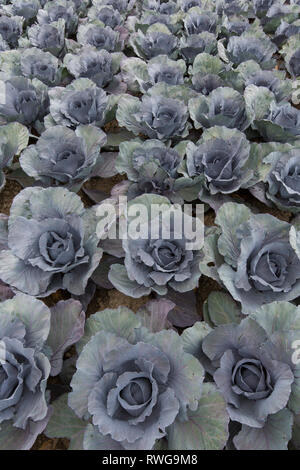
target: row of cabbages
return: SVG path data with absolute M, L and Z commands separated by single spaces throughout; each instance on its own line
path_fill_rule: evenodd
M 300 321 L 299 307 L 287 302 L 274 302 L 264 306 L 244 319 L 240 318 L 238 307 L 227 294 L 219 292 L 209 298 L 205 311 L 209 319 L 214 318 L 213 328 L 207 323 L 198 321 L 179 336 L 167 318 L 175 304 L 167 300 L 151 300 L 135 314 L 127 308 L 109 309 L 91 315 L 87 321 L 78 301 L 73 300 L 61 301 L 50 309 L 41 301 L 20 293 L 0 304 L 0 376 L 1 380 L 0 443 L 2 449 L 30 449 L 39 433 L 45 431 L 49 437 L 66 437 L 70 439 L 70 449 L 102 450 L 169 449 L 207 450 L 227 448 L 246 449 L 286 449 L 290 440 L 296 447 L 299 442 L 299 367 L 298 352 L 292 347 L 295 342 L 299 345 Z M 62 382 L 59 398 L 50 404 L 50 392 L 55 394 L 55 387 L 48 378 L 60 374 Z M 63 361 L 64 351 L 77 341 L 76 350 L 79 355 L 76 365 L 73 357 Z M 203 381 L 205 372 L 215 381 Z M 72 393 L 61 393 L 69 389 L 70 376 Z
M 70 449 L 104 450 L 135 449 L 277 449 L 300 448 L 300 313 L 297 300 L 300 296 L 300 147 L 300 1 L 262 0 L 129 0 L 16 0 L 0 2 L 0 189 L 12 178 L 24 187 L 13 200 L 9 216 L 0 213 L 0 449 L 30 449 L 39 434 L 70 439 Z M 131 222 L 118 196 L 128 196 L 128 210 L 136 204 L 161 206 L 167 212 L 173 211 L 195 223 L 195 217 L 183 213 L 184 202 L 201 202 L 216 212 L 215 225 L 205 228 L 204 246 L 189 250 L 185 237 L 179 239 L 174 228 L 168 241 L 162 237 L 163 217 L 142 219 L 143 228 L 157 227 L 158 238 L 112 240 L 106 235 Z M 98 288 L 115 289 L 130 297 L 152 296 L 135 314 L 126 307 L 95 312 L 86 319 L 85 313 Z M 195 293 L 202 275 L 215 280 L 224 291 L 212 292 L 204 303 L 200 322 Z M 119 174 L 127 176 L 108 194 L 85 185 L 91 178 L 108 178 Z M 283 221 L 248 204 L 255 196 L 265 212 L 273 207 L 286 212 Z M 117 209 L 104 228 L 98 211 L 108 202 Z M 55 303 L 59 289 L 69 299 Z M 86 208 L 86 195 L 95 204 Z

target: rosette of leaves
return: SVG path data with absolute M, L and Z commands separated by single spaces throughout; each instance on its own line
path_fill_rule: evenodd
M 157 12 L 161 14 L 171 15 L 177 11 L 179 7 L 177 3 L 175 1 L 171 0 L 165 2 L 162 0 L 144 0 L 143 2 L 143 6 L 144 10 L 148 10 Z
M 293 78 L 298 78 L 300 75 L 300 25 L 299 27 L 299 34 L 291 36 L 283 47 L 281 51 L 284 57 L 285 65 L 287 70 Z
M 291 23 L 287 23 L 286 21 L 282 20 L 280 24 L 276 30 L 273 39 L 273 41 L 278 47 L 285 43 L 287 39 L 294 35 L 296 35 L 300 33 L 300 21 L 298 20 L 295 21 Z
M 0 191 L 4 186 L 6 181 L 5 176 L 4 169 L 12 165 L 13 159 L 16 155 L 19 155 L 22 150 L 27 147 L 29 138 L 29 134 L 26 127 L 18 123 L 9 123 L 9 124 L 0 126 Z
M 49 90 L 50 106 L 50 114 L 46 117 L 45 122 L 46 128 L 56 124 L 71 127 L 76 127 L 80 125 L 84 125 L 91 124 L 99 127 L 103 126 L 105 122 L 112 105 L 112 100 L 108 98 L 105 91 L 90 80 L 85 78 L 81 78 L 73 81 L 70 85 L 63 87 L 55 87 Z
M 258 87 L 254 85 L 249 85 L 245 90 L 244 96 L 247 104 L 248 114 L 251 118 L 252 122 L 252 127 L 257 130 L 266 141 L 273 142 L 291 142 L 299 139 L 300 133 L 300 111 L 288 102 L 277 103 L 274 95 L 271 91 L 264 87 Z
M 0 279 L 8 284 L 25 293 L 39 297 L 44 297 L 60 289 L 65 289 L 77 296 L 84 294 L 89 279 L 98 265 L 102 255 L 102 250 L 97 247 L 98 241 L 95 232 L 96 221 L 93 209 L 84 209 L 80 197 L 64 188 L 35 188 L 31 187 L 23 190 L 14 198 L 10 212 L 7 237 L 8 249 L 0 252 L 1 263 L 0 272 Z
M 57 57 L 63 56 L 65 52 L 65 23 L 63 19 L 57 19 L 59 20 L 50 24 L 35 24 L 27 29 L 28 40 L 29 44 L 33 46 L 41 49 L 52 54 Z M 19 41 L 21 46 L 23 45 L 22 41 Z M 26 43 L 24 45 L 26 48 Z
M 35 145 L 31 145 L 23 151 L 20 160 L 20 164 L 25 173 L 36 180 L 40 185 L 45 187 L 52 186 L 62 186 L 74 191 L 79 191 L 83 183 L 95 174 L 100 167 L 103 159 L 100 150 L 106 142 L 106 136 L 103 131 L 93 126 L 78 126 L 74 131 L 63 126 L 53 126 L 42 133 Z
M 88 78 L 95 82 L 98 86 L 103 87 L 107 85 L 111 80 L 113 76 L 112 67 L 112 59 L 110 54 L 104 49 L 99 51 L 94 48 L 87 46 L 78 52 L 80 53 L 72 54 L 68 53 L 64 59 L 64 64 L 69 72 L 76 78 L 85 77 L 83 78 Z
M 180 31 L 182 27 L 182 21 L 183 13 L 179 9 L 177 3 L 171 0 L 166 2 L 162 2 L 159 0 L 151 0 L 146 3 L 145 10 L 143 11 L 140 19 L 136 19 L 136 23 L 143 25 L 148 25 L 150 26 L 157 23 L 165 24 L 172 33 L 176 33 Z
M 136 55 L 144 60 L 148 60 L 159 55 L 167 55 L 169 58 L 176 59 L 178 52 L 178 40 L 164 24 L 157 23 L 148 27 L 146 34 L 140 29 L 135 33 L 130 34 L 129 43 Z
M 216 4 L 215 7 L 217 12 L 219 16 L 225 15 L 229 17 L 235 15 L 245 15 L 246 17 L 250 15 L 251 5 L 248 0 L 216 0 Z
M 166 26 L 172 34 L 176 35 L 176 34 L 180 33 L 182 26 L 181 22 L 182 18 L 182 13 L 179 12 L 175 13 L 160 13 L 158 12 L 163 10 L 167 12 L 168 10 L 173 11 L 173 6 L 172 2 L 170 2 L 161 4 L 160 8 L 156 12 L 150 11 L 144 11 L 140 19 L 135 17 L 133 21 L 131 16 L 128 20 L 126 24 L 133 33 L 137 29 L 146 30 L 148 27 L 158 23 Z
M 274 5 L 277 4 L 281 5 L 285 2 L 282 0 L 253 0 L 252 5 L 253 10 L 257 18 L 261 18 L 265 17 L 268 13 L 269 9 Z
M 194 60 L 197 55 L 204 52 L 213 55 L 217 55 L 217 40 L 214 34 L 208 32 L 204 32 L 199 34 L 184 36 L 180 39 L 179 47 L 180 53 L 187 62 L 191 64 Z
M 266 33 L 274 33 L 282 21 L 287 20 L 285 21 L 291 22 L 299 18 L 299 7 L 291 4 L 286 4 L 286 2 L 279 0 L 273 1 L 275 0 L 258 0 L 259 5 L 257 15 L 263 28 Z M 269 3 L 269 5 L 266 4 Z
M 191 76 L 192 85 L 195 90 L 200 93 L 204 95 L 208 95 L 215 89 L 220 87 L 225 86 L 225 82 L 222 77 L 227 68 L 225 64 L 217 57 L 204 52 L 196 56 L 192 66 L 189 67 L 189 73 Z
M 182 336 L 186 351 L 198 357 L 215 382 L 227 403 L 227 410 L 232 421 L 240 425 L 232 437 L 236 450 L 287 450 L 288 443 L 292 437 L 292 425 L 300 410 L 299 393 L 299 364 L 294 344 L 299 338 L 300 313 L 299 307 L 287 302 L 274 302 L 258 309 L 239 323 L 222 324 L 210 332 L 205 324 L 198 322 L 191 328 L 185 330 Z
M 105 49 L 98 50 L 90 46 L 85 46 L 80 51 L 73 54 L 71 53 L 66 54 L 64 60 L 64 64 L 70 74 L 77 78 L 87 78 L 91 80 L 100 88 L 107 87 L 107 91 L 114 93 L 120 92 L 119 88 L 120 81 L 116 75 L 119 69 L 120 63 L 123 57 L 123 53 L 115 53 L 111 54 Z
M 173 0 L 169 0 L 165 2 L 162 0 L 144 0 L 143 3 L 142 10 L 142 14 L 141 18 L 143 18 L 143 14 L 151 12 L 151 13 L 156 12 L 161 15 L 171 15 L 177 12 L 178 12 L 179 8 L 178 4 Z M 140 23 L 143 24 L 143 22 Z
M 220 25 L 220 36 L 228 38 L 235 35 L 239 36 L 250 28 L 250 25 L 247 18 L 244 16 L 226 16 L 222 18 L 222 21 Z
M 54 402 L 54 413 L 45 433 L 50 437 L 67 435 L 71 437 L 71 448 L 90 450 L 146 450 L 162 448 L 175 449 L 222 449 L 227 438 L 227 428 L 228 418 L 225 411 L 224 401 L 213 384 L 203 384 L 203 368 L 197 359 L 184 351 L 180 336 L 170 329 L 151 330 L 151 325 L 145 325 L 143 318 L 123 306 L 115 310 L 107 309 L 91 316 L 87 321 L 86 332 L 79 346 L 80 353 L 77 363 L 77 369 L 71 382 L 72 392 Z M 96 360 L 90 361 L 91 355 Z M 66 419 L 69 426 L 65 426 Z
M 88 0 L 70 0 L 72 1 L 74 5 L 79 18 L 88 16 L 87 15 L 88 9 L 90 5 L 90 1 Z M 46 1 L 44 0 L 43 0 L 44 2 Z
M 112 6 L 116 11 L 117 9 L 120 13 L 124 13 L 128 12 L 128 13 L 134 8 L 136 1 L 137 0 L 93 0 L 92 2 L 95 6 L 99 5 L 100 6 L 104 5 L 108 5 Z
M 167 148 L 163 143 L 158 140 L 147 140 L 144 142 L 138 139 L 120 143 L 119 154 L 116 160 L 115 166 L 117 171 L 121 174 L 126 174 L 129 181 L 132 182 L 127 191 L 127 196 L 130 200 L 145 193 L 158 194 L 167 197 L 173 202 L 182 202 L 189 199 L 192 200 L 197 198 L 199 189 L 194 187 L 196 184 L 189 178 L 181 176 L 178 172 L 179 166 L 183 159 L 184 152 L 182 142 L 173 148 Z
M 148 61 L 148 71 L 149 79 L 151 86 L 153 86 L 161 82 L 165 83 L 168 85 L 182 85 L 184 82 L 184 75 L 186 70 L 186 66 L 184 60 L 178 60 L 174 61 L 170 59 L 166 56 L 158 56 Z
M 244 134 L 236 129 L 231 129 L 221 126 L 216 126 L 205 130 L 196 145 L 192 142 L 188 143 L 186 149 L 186 159 L 179 170 L 185 176 L 194 180 L 198 180 L 199 198 L 207 202 L 213 201 L 214 196 L 218 194 L 230 194 L 237 191 L 241 188 L 245 188 L 249 186 L 254 175 L 253 163 L 250 154 L 250 145 Z
M 15 297 L 0 303 L 0 372 L 1 378 L 0 401 L 1 405 L 0 418 L 1 422 L 0 433 L 0 450 L 27 450 L 31 448 L 38 435 L 44 431 L 53 410 L 49 405 L 50 391 L 46 389 L 48 377 L 60 374 L 64 351 L 81 338 L 84 330 L 85 315 L 79 302 L 74 300 L 62 301 L 50 309 L 41 301 L 27 295 L 18 293 Z
M 12 15 L 17 15 L 15 16 L 23 17 L 27 22 L 31 20 L 35 19 L 36 15 L 37 15 L 38 11 L 41 7 L 39 0 L 11 0 L 10 4 L 9 5 L 5 5 L 3 9 L 8 13 Z
M 276 301 L 287 301 L 296 299 L 299 295 L 300 287 L 300 260 L 296 257 L 289 239 L 290 224 L 282 221 L 268 214 L 252 214 L 249 208 L 243 205 L 229 202 L 222 205 L 217 213 L 216 220 L 219 229 L 213 229 L 206 235 L 205 258 L 200 264 L 201 273 L 214 278 L 226 287 L 235 300 L 240 301 L 243 314 L 249 314 L 261 306 Z
M 84 46 L 88 45 L 94 47 L 98 50 L 104 49 L 108 52 L 112 52 L 119 51 L 123 49 L 123 41 L 120 40 L 120 35 L 118 31 L 114 31 L 110 26 L 104 26 L 100 21 L 94 21 L 93 23 L 81 24 L 78 29 L 77 34 L 77 39 L 78 43 Z
M 119 11 L 111 6 L 109 5 L 103 5 L 96 4 L 98 5 L 93 5 L 89 8 L 88 13 L 88 17 L 91 21 L 98 20 L 102 22 L 106 26 L 108 26 L 114 29 L 123 24 L 124 20 Z
M 266 197 L 271 200 L 282 210 L 287 210 L 293 212 L 300 212 L 300 201 L 299 172 L 298 168 L 300 163 L 299 146 L 296 145 L 285 151 L 273 152 L 264 159 L 264 163 L 271 164 L 271 168 L 266 180 L 267 188 L 266 193 Z
M 2 52 L 0 54 L 0 66 L 1 70 L 9 75 L 16 76 L 21 75 L 27 78 L 32 79 L 36 78 L 48 86 L 54 86 L 60 83 L 62 75 L 62 70 L 59 66 L 59 62 L 57 58 L 50 53 L 36 48 L 30 48 L 23 50 L 13 50 Z
M 286 72 L 281 70 L 262 70 L 258 64 L 252 60 L 244 62 L 237 67 L 236 71 L 238 75 L 235 82 L 239 88 L 241 82 L 241 90 L 249 86 L 249 85 L 253 85 L 266 88 L 274 94 L 277 102 L 288 101 L 291 97 L 293 89 L 293 85 L 292 81 L 286 78 Z
M 37 20 L 39 24 L 51 24 L 59 20 L 64 20 L 65 26 L 65 31 L 67 36 L 72 36 L 77 31 L 78 21 L 78 17 L 75 6 L 73 1 L 67 0 L 56 0 L 55 2 L 49 1 L 43 5 L 43 7 L 38 12 L 37 16 Z
M 203 5 L 203 0 L 178 0 L 177 4 L 179 5 L 180 9 L 184 12 L 188 12 L 191 8 L 196 7 L 202 7 Z M 205 3 L 206 5 L 206 2 Z
M 49 52 L 45 52 L 35 48 L 25 49 L 21 56 L 20 65 L 22 75 L 31 79 L 36 78 L 38 79 L 47 85 L 50 86 L 58 85 L 61 81 L 62 75 L 62 69 L 59 65 L 58 59 Z
M 1 123 L 15 122 L 15 121 L 28 126 L 37 127 L 41 126 L 41 121 L 47 113 L 49 106 L 48 87 L 37 79 L 30 80 L 26 78 L 14 76 L 9 78 L 0 80 L 0 84 L 2 92 L 0 99 L 0 119 Z
M 272 57 L 275 52 L 276 52 L 277 48 L 263 31 L 256 29 L 246 31 L 239 36 L 230 36 L 226 49 L 223 52 L 226 58 L 236 66 L 245 61 L 252 60 L 258 63 L 262 69 L 273 69 L 275 65 L 275 61 Z M 221 48 L 222 43 L 219 43 Z
M 22 33 L 23 29 L 23 18 L 19 16 L 6 16 L 4 15 L 0 17 L 0 35 L 5 42 L 12 48 L 17 47 L 18 40 Z
M 263 202 L 269 205 L 273 204 L 283 211 L 288 211 L 294 213 L 300 212 L 300 173 L 298 169 L 300 164 L 300 157 L 299 150 L 300 144 L 296 142 L 295 144 L 281 144 L 277 143 L 263 144 L 254 144 L 258 158 L 262 163 L 261 180 L 263 183 L 258 185 L 258 190 L 262 189 L 262 194 L 254 192 Z
M 242 131 L 246 130 L 252 122 L 248 114 L 244 97 L 238 91 L 228 87 L 218 87 L 211 92 L 208 96 L 200 96 L 190 99 L 188 105 L 190 115 L 194 123 L 194 127 L 198 129 L 203 127 L 208 128 L 215 126 L 224 126 L 231 129 L 235 128 Z
M 206 11 L 201 8 L 197 7 L 193 7 L 188 10 L 183 21 L 186 34 L 189 35 L 199 34 L 203 32 L 208 32 L 216 35 L 217 33 L 218 20 L 218 16 L 214 13 L 210 11 Z
M 189 214 L 185 214 L 180 206 L 173 207 L 168 199 L 162 196 L 151 194 L 145 194 L 130 201 L 128 205 L 128 211 L 137 204 L 145 206 L 147 214 L 141 214 L 139 221 L 141 228 L 141 232 L 132 234 L 135 222 L 131 226 L 132 218 L 127 216 L 127 239 L 122 239 L 122 244 L 125 254 L 124 265 L 117 264 L 111 265 L 108 277 L 110 281 L 119 291 L 131 297 L 138 298 L 144 295 L 149 295 L 152 290 L 160 295 L 166 295 L 169 288 L 179 292 L 188 292 L 197 286 L 200 275 L 199 264 L 202 255 L 200 243 L 196 243 L 189 247 L 195 236 L 191 231 L 197 226 L 200 235 L 202 225 L 199 219 L 192 218 Z M 158 213 L 152 213 L 151 204 L 157 208 Z M 185 226 L 179 235 L 178 224 Z M 169 232 L 168 239 L 164 239 L 165 229 Z
M 184 82 L 184 76 L 186 69 L 185 61 L 181 60 L 177 60 L 177 61 L 169 59 L 167 55 L 160 55 L 147 62 L 145 62 L 136 57 L 126 58 L 121 62 L 121 70 L 122 80 L 126 83 L 129 90 L 135 92 L 145 92 L 150 88 L 158 83 L 163 82 L 169 85 L 182 85 Z
M 188 117 L 188 112 L 186 104 L 190 96 L 194 96 L 195 92 L 182 86 L 169 86 L 164 83 L 160 83 L 148 90 L 141 100 L 130 95 L 124 95 L 119 99 L 116 115 L 119 125 L 125 127 L 136 135 L 143 134 L 152 139 L 166 140 L 178 137 L 186 137 L 191 126 L 187 121 Z

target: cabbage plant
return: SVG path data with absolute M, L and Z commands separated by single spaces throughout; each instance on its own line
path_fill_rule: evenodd
M 227 410 L 232 421 L 239 424 L 232 437 L 234 447 L 239 450 L 265 450 L 278 449 L 287 450 L 288 443 L 292 436 L 292 427 L 300 408 L 298 372 L 299 364 L 295 359 L 294 343 L 299 334 L 299 307 L 287 302 L 273 302 L 256 310 L 240 322 L 223 324 L 210 331 L 205 323 L 197 323 L 182 334 L 186 351 L 198 358 L 212 377 L 227 403 Z
M 50 309 L 43 302 L 25 294 L 18 293 L 15 297 L 0 303 L 0 374 L 1 378 L 0 401 L 1 406 L 0 417 L 1 424 L 0 433 L 0 450 L 27 450 L 31 448 L 39 434 L 44 431 L 53 410 L 50 404 L 50 392 L 47 388 L 47 382 L 50 375 L 55 376 L 61 372 L 63 353 L 83 335 L 85 315 L 79 302 L 72 300 L 60 302 Z
M 58 21 L 52 22 L 50 24 L 46 23 L 39 24 L 35 24 L 28 28 L 27 32 L 29 43 L 33 46 L 41 49 L 52 54 L 57 57 L 63 56 L 65 52 L 65 23 L 63 19 L 58 19 Z
M 220 26 L 221 31 L 221 35 L 227 37 L 225 38 L 229 38 L 232 36 L 239 36 L 251 28 L 250 27 L 248 20 L 245 16 L 240 15 L 236 15 L 234 16 L 225 16 L 222 20 L 222 22 Z
M 215 36 L 213 33 L 205 32 L 201 32 L 203 33 L 192 35 L 186 36 L 182 36 L 180 40 L 179 49 L 182 56 L 188 63 L 192 63 L 197 55 L 203 52 L 214 55 L 218 54 L 217 53 L 217 41 Z
M 226 441 L 228 418 L 224 408 L 224 401 L 213 384 L 203 384 L 203 369 L 199 361 L 190 354 L 184 351 L 184 345 L 180 337 L 175 331 L 161 329 L 155 332 L 144 326 L 144 318 L 124 307 L 116 309 L 107 309 L 96 313 L 87 320 L 87 330 L 78 347 L 80 353 L 76 365 L 77 369 L 71 382 L 72 390 L 68 397 L 63 397 L 54 402 L 54 415 L 46 430 L 47 435 L 69 435 L 75 445 L 73 429 L 77 426 L 77 445 L 86 450 L 130 450 L 167 448 L 171 449 L 221 449 Z M 204 419 L 212 428 L 207 434 L 199 425 Z M 63 421 L 68 417 L 69 431 L 65 426 Z M 90 356 L 96 359 L 91 363 Z M 211 415 L 211 406 L 214 410 Z
M 194 127 L 198 129 L 202 127 L 207 128 L 215 126 L 224 126 L 231 129 L 235 128 L 242 131 L 246 130 L 249 126 L 251 122 L 251 118 L 247 110 L 244 97 L 238 91 L 228 87 L 218 87 L 211 92 L 208 96 L 199 96 L 191 99 L 188 103 L 190 115 L 194 123 Z
M 40 184 L 45 187 L 52 186 L 61 186 L 78 191 L 84 182 L 97 172 L 102 160 L 102 156 L 100 150 L 106 142 L 106 136 L 103 131 L 93 126 L 82 125 L 73 130 L 63 126 L 55 126 L 51 127 L 42 133 L 36 144 L 28 146 L 22 153 L 20 157 L 20 164 L 25 173 L 36 180 Z
M 189 9 L 184 19 L 184 25 L 185 31 L 187 35 L 198 34 L 206 31 L 211 33 L 216 34 L 217 30 L 217 24 L 218 18 L 216 14 L 210 11 L 204 11 L 198 7 L 194 7 Z
M 4 282 L 25 293 L 38 297 L 44 297 L 60 289 L 65 289 L 75 295 L 83 295 L 89 279 L 98 265 L 102 255 L 102 250 L 97 247 L 98 241 L 95 232 L 95 219 L 90 211 L 85 209 L 81 200 L 77 195 L 64 188 L 39 188 L 29 187 L 20 192 L 15 198 L 12 205 L 8 222 L 7 244 L 9 248 L 0 251 L 0 279 Z
M 254 32 L 248 31 L 244 32 L 241 36 L 231 36 L 226 49 L 226 53 L 229 60 L 233 62 L 233 64 L 238 65 L 243 62 L 249 60 L 253 60 L 259 64 L 264 69 L 273 69 L 275 62 L 272 57 L 275 52 L 276 52 L 277 48 L 265 34 L 259 30 L 252 31 Z
M 120 143 L 119 154 L 116 160 L 115 167 L 120 174 L 126 173 L 127 177 L 132 183 L 127 190 L 127 198 L 132 199 L 146 193 L 157 194 L 168 197 L 172 202 L 183 202 L 183 200 L 196 199 L 199 189 L 196 183 L 187 177 L 182 177 L 179 173 L 179 167 L 183 159 L 181 144 L 172 148 L 167 148 L 163 143 L 158 140 L 149 139 L 144 142 L 138 139 Z
M 248 109 L 248 114 L 251 115 L 252 123 L 253 128 L 258 130 L 258 131 L 266 142 L 293 142 L 300 138 L 300 111 L 289 102 L 283 102 L 277 103 L 274 94 L 269 90 L 263 87 L 258 87 L 254 85 L 249 85 L 245 91 L 245 97 Z M 257 99 L 259 95 L 259 102 Z
M 97 4 L 99 5 L 92 5 L 88 12 L 88 18 L 93 21 L 94 20 L 98 20 L 102 22 L 106 26 L 108 26 L 114 29 L 122 24 L 124 20 L 118 10 L 109 5 L 101 4 L 103 5 Z
M 200 262 L 200 268 L 203 274 L 209 275 L 226 287 L 235 300 L 240 301 L 243 314 L 250 314 L 263 305 L 276 301 L 288 301 L 296 299 L 299 295 L 300 287 L 300 261 L 295 253 L 290 241 L 289 236 L 291 225 L 269 214 L 252 214 L 249 208 L 240 204 L 229 202 L 222 205 L 217 213 L 216 222 L 219 228 L 212 231 L 206 238 L 206 258 Z M 209 251 L 208 247 L 214 248 Z
M 184 84 L 184 76 L 186 69 L 186 63 L 181 59 L 176 61 L 168 58 L 166 55 L 159 55 L 147 62 L 145 62 L 141 59 L 134 57 L 123 59 L 120 65 L 121 69 L 122 80 L 127 84 L 127 88 L 131 91 L 136 92 L 140 91 L 145 92 L 158 83 L 162 82 L 171 85 L 180 85 Z
M 298 34 L 293 35 L 287 42 L 282 49 L 282 54 L 283 52 L 286 68 L 287 70 L 294 79 L 300 76 L 300 64 L 299 66 L 300 60 L 300 26 L 298 26 L 299 29 Z
M 224 87 L 226 84 L 226 73 L 227 68 L 225 64 L 217 57 L 204 52 L 197 55 L 194 60 L 193 65 L 189 67 L 189 72 L 191 76 L 192 85 L 193 89 L 202 94 L 207 96 L 214 90 L 220 87 Z
M 75 6 L 73 1 L 67 0 L 58 0 L 54 2 L 48 0 L 43 6 L 37 13 L 37 19 L 39 24 L 50 24 L 59 20 L 63 20 L 65 25 L 65 30 L 67 35 L 71 35 L 75 33 L 77 29 L 78 21 L 78 17 Z
M 94 47 L 88 45 L 83 47 L 80 51 L 76 51 L 76 54 L 68 53 L 64 59 L 64 64 L 68 71 L 76 78 L 87 78 L 95 83 L 99 87 L 103 88 L 106 87 L 106 90 L 112 93 L 119 93 L 124 90 L 119 88 L 120 81 L 118 76 L 116 75 L 119 69 L 120 62 L 123 57 L 122 53 L 115 53 L 111 54 L 105 49 L 98 50 Z
M 93 23 L 89 23 L 85 25 L 80 25 L 77 32 L 77 37 L 78 43 L 84 46 L 89 45 L 94 47 L 99 50 L 104 49 L 109 52 L 114 52 L 118 50 L 121 50 L 123 45 L 120 39 L 120 35 L 118 31 L 114 31 L 111 27 L 107 26 L 103 26 L 101 22 L 95 22 Z
M 164 14 L 169 15 L 176 12 L 178 10 L 178 6 L 176 2 L 172 0 L 167 1 L 165 2 L 162 0 L 146 0 L 142 3 L 146 11 L 150 10 L 157 11 L 161 14 Z
M 132 12 L 130 11 L 134 8 L 136 1 L 137 0 L 93 0 L 93 2 L 92 2 L 94 6 L 99 6 L 108 5 L 112 7 L 121 13 Z
M 188 143 L 186 151 L 187 155 L 186 161 L 183 167 L 183 174 L 191 179 L 200 178 L 201 184 L 201 191 L 208 192 L 211 196 L 219 193 L 226 194 L 232 193 L 243 187 L 247 187 L 254 174 L 254 170 L 250 156 L 250 145 L 244 134 L 236 129 L 231 129 L 221 126 L 216 126 L 205 130 L 201 138 L 196 145 L 191 142 Z
M 289 23 L 283 20 L 281 20 L 280 25 L 277 27 L 273 40 L 277 46 L 281 46 L 292 36 L 299 34 L 300 30 L 300 21 L 298 20 L 295 21 L 291 23 Z
M 0 19 L 0 35 L 5 42 L 11 47 L 13 48 L 17 46 L 18 40 L 22 33 L 23 25 L 23 20 L 21 16 L 8 16 L 2 15 Z
M 25 50 L 11 50 L 0 53 L 0 66 L 2 71 L 12 76 L 16 76 L 21 75 L 30 79 L 38 79 L 46 85 L 51 86 L 59 85 L 62 77 L 62 69 L 59 65 L 58 59 L 49 52 L 45 52 L 37 48 L 33 47 Z
M 24 77 L 13 76 L 0 81 L 0 85 L 2 92 L 0 98 L 0 119 L 1 123 L 18 122 L 29 127 L 37 127 L 48 111 L 49 106 L 48 87 L 37 79 L 30 80 Z
M 9 5 L 4 6 L 6 12 L 10 13 L 10 14 L 22 17 L 27 21 L 33 20 L 36 16 L 41 6 L 40 1 L 38 0 L 12 0 Z
M 279 103 L 290 100 L 293 89 L 292 80 L 287 79 L 285 72 L 280 70 L 262 70 L 258 64 L 251 60 L 242 63 L 236 70 L 238 74 L 237 82 L 241 81 L 243 83 L 242 88 L 246 88 L 251 85 L 253 85 L 266 88 L 272 92 L 277 102 Z
M 215 5 L 216 9 L 217 12 L 219 16 L 222 16 L 223 14 L 227 16 L 236 15 L 244 15 L 246 16 L 251 15 L 251 4 L 246 0 L 217 0 Z
M 156 56 L 165 54 L 170 58 L 176 58 L 178 51 L 178 41 L 176 37 L 172 35 L 167 26 L 158 23 L 157 25 L 150 26 L 147 30 L 145 35 L 140 29 L 135 33 L 131 34 L 130 39 L 130 44 L 134 51 L 137 56 L 143 59 L 149 60 Z
M 127 217 L 128 235 L 121 241 L 125 255 L 124 265 L 115 264 L 111 266 L 108 277 L 111 283 L 119 290 L 126 295 L 137 298 L 149 294 L 153 291 L 160 295 L 166 295 L 169 288 L 181 292 L 188 292 L 197 286 L 200 275 L 199 262 L 202 257 L 201 244 L 196 242 L 192 247 L 188 246 L 194 241 L 195 235 L 191 231 L 197 227 L 199 236 L 203 226 L 199 219 L 196 227 L 196 221 L 191 215 L 183 213 L 181 206 L 172 207 L 168 199 L 164 197 L 151 194 L 145 194 L 130 201 L 129 208 L 135 205 L 144 205 L 147 210 L 152 203 L 160 213 L 143 215 L 140 221 L 141 229 L 139 234 L 131 233 L 130 225 L 131 219 Z M 164 238 L 165 230 L 168 234 L 168 238 Z M 180 233 L 178 227 L 179 223 L 182 228 Z M 147 233 L 147 238 L 143 235 Z
M 299 188 L 299 174 L 298 170 L 299 164 L 299 144 L 287 144 L 274 143 L 270 144 L 256 144 L 256 152 L 261 162 L 261 174 L 259 186 L 262 190 L 263 202 L 269 205 L 274 205 L 283 211 L 288 211 L 294 213 L 298 213 L 300 209 Z
M 67 54 L 64 59 L 64 63 L 69 72 L 76 78 L 82 77 L 91 79 L 93 81 L 100 87 L 104 87 L 111 81 L 113 76 L 112 67 L 112 59 L 110 54 L 104 49 L 98 51 L 90 47 L 84 47 L 79 53 L 73 54 Z
M 68 127 L 75 127 L 82 125 L 92 124 L 100 127 L 105 123 L 106 117 L 110 107 L 108 98 L 105 91 L 101 88 L 97 87 L 95 83 L 85 78 L 81 78 L 73 81 L 70 85 L 63 87 L 55 87 L 49 90 L 50 106 L 50 115 L 45 118 L 46 126 L 56 125 L 62 125 Z
M 180 137 L 187 137 L 191 126 L 188 120 L 189 115 L 187 105 L 190 98 L 198 95 L 195 91 L 187 87 L 178 85 L 170 86 L 163 82 L 160 82 L 148 90 L 141 100 L 130 95 L 123 95 L 118 101 L 118 107 L 116 113 L 116 117 L 120 126 L 125 127 L 136 135 L 142 134 L 151 138 L 163 140 L 174 139 Z

